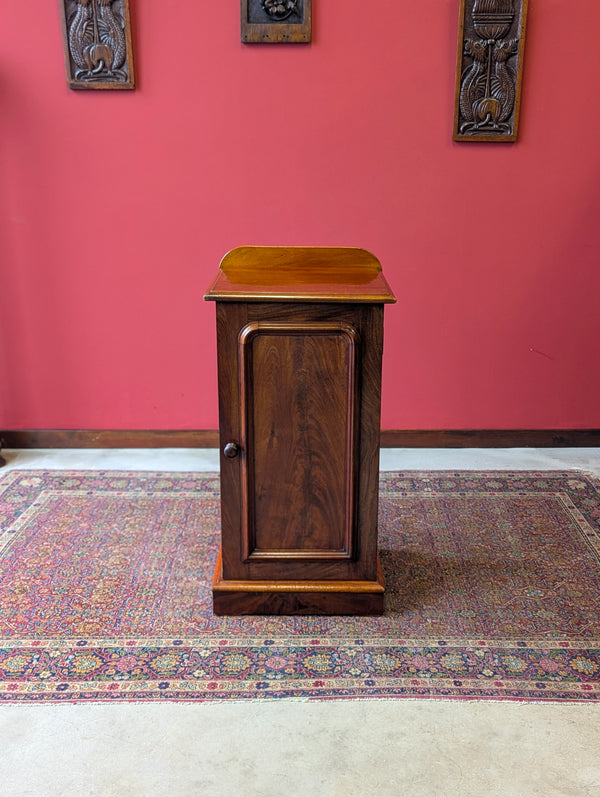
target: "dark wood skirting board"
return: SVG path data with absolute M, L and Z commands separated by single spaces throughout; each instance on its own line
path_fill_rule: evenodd
M 219 445 L 218 430 L 5 430 L 0 433 L 2 447 L 20 449 L 53 448 L 215 448 Z M 529 430 L 381 430 L 381 447 L 386 448 L 467 448 L 580 447 L 600 447 L 600 429 L 581 429 L 563 430 L 551 429 Z
M 0 432 L 4 447 L 21 449 L 40 448 L 171 448 L 215 448 L 219 446 L 218 430 L 17 430 Z
M 515 448 L 529 447 L 534 448 L 559 447 L 600 447 L 600 429 L 579 429 L 499 430 L 491 429 L 479 430 L 381 430 L 381 447 L 386 448 Z

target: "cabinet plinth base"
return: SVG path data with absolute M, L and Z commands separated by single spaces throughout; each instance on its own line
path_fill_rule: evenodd
M 384 602 L 384 584 L 378 556 L 376 581 L 282 581 L 225 580 L 222 576 L 222 562 L 219 554 L 212 586 L 214 615 L 221 615 L 382 615 Z

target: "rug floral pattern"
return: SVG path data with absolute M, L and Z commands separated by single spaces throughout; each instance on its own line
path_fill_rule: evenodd
M 7 701 L 184 701 L 290 697 L 309 699 L 409 697 L 575 701 L 600 700 L 600 479 L 579 472 L 383 473 L 380 485 L 379 541 L 386 586 L 386 608 L 383 617 L 214 617 L 210 587 L 219 542 L 219 481 L 215 475 L 107 472 L 11 471 L 0 477 L 0 699 Z

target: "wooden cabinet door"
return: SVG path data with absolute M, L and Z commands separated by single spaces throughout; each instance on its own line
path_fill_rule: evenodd
M 360 340 L 358 330 L 351 323 L 328 321 L 317 322 L 261 321 L 247 323 L 240 332 L 238 349 L 241 399 L 241 447 L 246 453 L 242 466 L 242 558 L 247 562 L 307 561 L 355 558 L 355 466 L 357 435 L 357 359 Z
M 377 579 L 376 545 L 382 307 L 370 305 L 217 302 L 221 445 L 222 535 L 223 579 L 303 580 L 336 579 Z M 237 456 L 229 457 L 223 453 L 228 442 L 236 445 Z

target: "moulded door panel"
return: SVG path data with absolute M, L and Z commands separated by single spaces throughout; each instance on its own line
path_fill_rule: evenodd
M 360 339 L 356 326 L 342 322 L 251 322 L 242 329 L 239 338 L 242 448 L 247 452 L 242 467 L 243 560 L 248 561 L 352 559 L 355 554 L 356 462 L 358 421 L 358 401 L 357 362 Z

